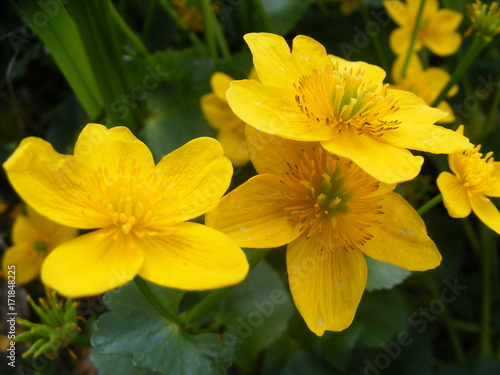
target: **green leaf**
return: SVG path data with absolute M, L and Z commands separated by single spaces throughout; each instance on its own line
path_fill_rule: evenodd
M 132 361 L 139 366 L 170 375 L 182 375 L 187 374 L 194 375 L 217 374 L 223 375 L 230 364 L 230 355 L 228 347 L 219 335 L 210 333 L 196 334 L 190 334 L 177 325 L 173 324 L 167 320 L 156 310 L 152 308 L 133 282 L 122 287 L 105 295 L 104 301 L 110 312 L 103 314 L 98 320 L 98 329 L 92 334 L 92 342 L 94 349 L 101 353 L 122 356 L 132 356 Z M 170 289 L 151 284 L 153 290 L 158 298 L 170 312 L 176 312 L 184 292 Z
M 273 24 L 275 33 L 282 35 L 287 34 L 295 25 L 299 20 L 304 12 L 308 9 L 313 2 L 313 0 L 275 0 L 271 1 L 261 0 L 264 8 L 272 24 Z
M 264 260 L 253 269 L 243 283 L 239 284 L 220 302 L 220 321 L 226 328 L 225 338 L 232 350 L 235 361 L 241 368 L 250 368 L 261 351 L 268 346 L 286 330 L 293 309 L 293 305 L 289 294 L 286 290 L 278 274 Z
M 388 263 L 378 261 L 366 256 L 368 268 L 368 278 L 366 287 L 366 291 L 370 291 L 384 289 L 389 289 L 405 280 L 411 273 L 411 272 L 407 270 Z
M 97 369 L 99 374 L 114 375 L 153 375 L 160 374 L 149 369 L 138 367 L 132 362 L 132 358 L 129 356 L 120 356 L 120 357 L 109 355 L 100 354 L 94 350 L 91 350 L 90 356 L 91 362 L 95 365 Z

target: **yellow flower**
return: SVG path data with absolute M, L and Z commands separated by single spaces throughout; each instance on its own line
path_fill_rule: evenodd
M 444 112 L 428 106 L 413 93 L 388 88 L 383 82 L 386 73 L 379 67 L 362 62 L 350 62 L 327 54 L 323 46 L 314 40 L 305 36 L 299 36 L 294 39 L 292 52 L 283 37 L 272 34 L 255 33 L 244 36 L 254 56 L 254 64 L 261 82 L 246 80 L 232 82 L 226 96 L 232 109 L 243 121 L 259 130 L 293 140 L 306 141 L 319 141 L 327 151 L 352 160 L 368 173 L 380 181 L 391 183 L 410 180 L 419 173 L 424 158 L 412 155 L 406 148 L 436 153 L 449 153 L 463 150 L 472 147 L 467 139 L 450 130 L 434 125 L 434 122 L 445 116 Z
M 448 82 L 450 78 L 450 74 L 441 68 L 435 67 L 431 67 L 424 69 L 417 55 L 413 54 L 410 60 L 405 78 L 402 78 L 401 73 L 405 57 L 401 55 L 397 57 L 393 65 L 392 72 L 392 77 L 394 81 L 393 87 L 397 89 L 406 90 L 412 92 L 424 100 L 425 103 L 430 105 Z M 441 101 L 437 108 L 447 113 L 447 116 L 439 120 L 439 122 L 446 123 L 454 122 L 455 118 L 451 107 L 447 102 Z M 458 91 L 458 85 L 454 85 L 447 94 L 448 98 L 454 96 Z
M 296 306 L 310 329 L 320 337 L 326 330 L 341 331 L 350 325 L 365 287 L 367 278 L 367 267 L 364 255 L 411 270 L 427 270 L 440 264 L 441 256 L 431 239 L 427 236 L 424 223 L 412 207 L 399 195 L 392 192 L 395 184 L 382 184 L 364 172 L 350 160 L 326 152 L 318 142 L 298 142 L 260 132 L 248 126 L 246 134 L 251 160 L 259 174 L 238 187 L 222 198 L 218 207 L 206 215 L 207 224 L 225 233 L 239 245 L 251 248 L 268 248 L 288 244 L 286 258 L 291 292 Z
M 138 275 L 149 281 L 168 287 L 189 290 L 217 288 L 239 282 L 246 276 L 248 265 L 244 253 L 225 235 L 201 224 L 186 221 L 213 209 L 228 186 L 232 175 L 232 168 L 228 159 L 223 156 L 220 144 L 213 138 L 198 138 L 167 155 L 155 166 L 151 151 L 125 127 L 116 127 L 108 130 L 103 125 L 89 124 L 82 131 L 75 146 L 74 156 L 58 154 L 47 141 L 34 137 L 25 138 L 4 165 L 11 184 L 26 202 L 55 222 L 72 227 L 96 230 L 78 237 L 55 248 L 43 263 L 41 274 L 43 282 L 65 296 L 78 297 L 99 294 L 124 284 Z
M 213 92 L 203 96 L 201 100 L 201 107 L 204 115 L 207 121 L 212 127 L 218 131 L 217 137 L 223 148 L 225 154 L 235 166 L 242 166 L 248 163 L 249 159 L 245 139 L 245 123 L 234 114 L 227 102 L 226 93 L 233 79 L 224 73 L 217 72 L 212 75 L 210 82 Z M 254 69 L 252 69 L 249 75 L 249 79 L 259 80 Z
M 459 26 L 463 17 L 461 13 L 448 9 L 439 9 L 439 4 L 438 0 L 427 0 L 424 6 L 419 32 L 414 47 L 414 51 L 418 51 L 424 46 L 437 55 L 442 56 L 450 55 L 456 52 L 460 47 L 462 40 L 460 34 L 455 31 Z M 406 3 L 396 0 L 384 0 L 383 4 L 390 16 L 399 26 L 390 34 L 390 44 L 392 51 L 398 55 L 407 53 L 414 28 L 421 0 L 406 0 Z
M 456 218 L 462 218 L 466 217 L 473 211 L 483 223 L 500 235 L 500 213 L 491 200 L 486 197 L 500 197 L 500 162 L 494 162 L 492 151 L 483 156 L 479 151 L 481 146 L 479 145 L 472 150 L 451 154 L 449 157 L 449 164 L 453 174 L 448 172 L 443 172 L 438 176 L 437 183 L 438 187 L 442 194 L 444 204 L 447 209 L 450 216 Z M 463 125 L 456 129 L 458 133 L 463 134 Z
M 39 275 L 41 266 L 49 252 L 61 244 L 73 238 L 77 235 L 77 229 L 60 225 L 42 216 L 30 207 L 26 206 L 26 215 L 19 214 L 15 219 L 12 230 L 12 238 L 13 246 L 7 249 L 2 260 L 2 268 L 5 275 L 8 275 L 9 266 L 15 265 L 16 284 L 24 284 L 29 282 Z

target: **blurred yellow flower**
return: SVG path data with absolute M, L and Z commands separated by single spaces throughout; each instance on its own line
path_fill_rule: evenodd
M 248 163 L 249 159 L 245 138 L 245 123 L 235 115 L 227 103 L 226 94 L 233 79 L 224 73 L 217 72 L 212 75 L 210 82 L 213 92 L 203 96 L 201 100 L 201 107 L 204 115 L 207 121 L 212 127 L 218 131 L 217 137 L 223 148 L 225 156 L 227 156 L 235 166 L 242 166 Z M 254 68 L 249 75 L 249 79 L 259 80 Z
M 442 56 L 450 55 L 456 52 L 460 47 L 462 40 L 461 36 L 456 30 L 459 26 L 463 17 L 461 13 L 448 9 L 439 9 L 439 0 L 427 0 L 424 6 L 419 32 L 414 47 L 414 52 L 418 51 L 424 46 L 437 55 Z M 390 44 L 392 51 L 398 55 L 407 53 L 417 17 L 419 7 L 422 0 L 408 0 L 404 3 L 398 0 L 384 0 L 383 4 L 390 16 L 399 26 L 390 34 Z
M 17 284 L 24 284 L 29 282 L 39 275 L 41 266 L 49 252 L 61 244 L 73 238 L 77 235 L 77 229 L 60 225 L 42 216 L 29 206 L 26 206 L 26 215 L 21 214 L 17 216 L 14 222 L 12 230 L 12 240 L 13 246 L 7 249 L 2 260 L 2 270 L 6 276 L 8 273 L 8 267 L 14 265 Z
M 247 126 L 247 139 L 251 160 L 259 174 L 233 190 L 223 198 L 216 209 L 206 214 L 206 223 L 225 233 L 242 247 L 257 248 L 277 247 L 288 244 L 286 257 L 291 292 L 296 306 L 310 329 L 321 337 L 325 330 L 341 331 L 350 325 L 365 287 L 367 278 L 367 267 L 364 255 L 411 270 L 426 270 L 438 266 L 442 258 L 433 242 L 427 235 L 425 225 L 414 209 L 399 195 L 391 191 L 395 185 L 381 183 L 364 172 L 352 161 L 326 152 L 318 142 L 298 142 L 260 132 Z
M 397 89 L 406 90 L 414 93 L 418 96 L 423 99 L 426 104 L 430 105 L 442 90 L 450 78 L 450 74 L 441 68 L 435 67 L 431 67 L 424 69 L 417 55 L 413 54 L 410 60 L 405 78 L 402 78 L 401 73 L 405 57 L 401 55 L 396 58 L 392 68 L 392 77 L 394 82 L 393 87 Z M 437 121 L 443 123 L 449 123 L 455 120 L 452 108 L 447 102 L 441 101 L 437 108 L 447 113 L 449 115 Z M 448 98 L 454 96 L 458 91 L 458 85 L 454 85 L 447 94 Z
M 238 117 L 258 130 L 293 140 L 306 141 L 319 141 L 326 150 L 337 155 L 351 159 L 365 171 L 380 181 L 391 183 L 410 180 L 419 173 L 423 161 L 422 157 L 413 155 L 408 149 L 439 153 L 457 152 L 472 147 L 467 139 L 450 130 L 434 125 L 434 122 L 446 116 L 441 110 L 429 107 L 413 93 L 389 88 L 383 81 L 386 73 L 379 67 L 362 62 L 350 62 L 327 54 L 323 46 L 314 40 L 305 36 L 299 36 L 294 39 L 292 52 L 283 38 L 277 35 L 264 33 L 252 33 L 245 36 L 254 58 L 254 65 L 261 82 L 249 80 L 233 81 L 226 95 L 229 104 Z
M 444 204 L 447 209 L 450 216 L 456 218 L 462 218 L 466 217 L 473 211 L 479 218 L 486 225 L 500 235 L 500 213 L 498 209 L 488 197 L 500 197 L 500 162 L 494 162 L 492 151 L 483 156 L 479 151 L 481 146 L 479 145 L 472 150 L 456 153 L 449 155 L 449 164 L 453 174 L 448 172 L 442 172 L 437 179 L 437 184 L 442 194 Z M 463 125 L 456 129 L 458 133 L 463 134 Z
M 103 125 L 89 124 L 82 131 L 75 146 L 74 156 L 58 154 L 47 141 L 34 137 L 25 138 L 3 166 L 13 187 L 26 202 L 55 222 L 68 226 L 85 229 L 98 229 L 69 241 L 53 249 L 43 264 L 41 272 L 42 282 L 66 296 L 79 297 L 100 294 L 126 283 L 138 275 L 154 283 L 169 287 L 188 290 L 217 288 L 240 282 L 248 272 L 248 263 L 242 250 L 223 234 L 201 224 L 185 221 L 196 217 L 214 208 L 229 185 L 232 173 L 231 163 L 223 154 L 220 144 L 213 138 L 198 138 L 167 155 L 155 166 L 151 151 L 125 127 L 116 127 L 108 130 Z

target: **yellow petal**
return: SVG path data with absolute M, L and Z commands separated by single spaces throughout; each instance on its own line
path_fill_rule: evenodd
M 392 50 L 396 55 L 406 54 L 409 47 L 410 42 L 411 38 L 411 29 L 404 27 L 399 27 L 392 31 L 389 37 L 389 43 Z M 417 40 L 414 47 L 414 52 L 420 51 L 421 47 L 421 43 Z
M 253 164 L 257 172 L 261 174 L 268 173 L 280 176 L 290 171 L 288 165 L 293 165 L 299 163 L 304 154 L 304 150 L 310 150 L 314 147 L 321 147 L 319 143 L 315 142 L 300 142 L 287 139 L 259 131 L 250 126 L 246 126 L 246 135 L 248 151 Z
M 39 236 L 39 233 L 37 229 L 28 218 L 27 216 L 23 215 L 18 215 L 15 219 L 12 229 L 12 240 L 14 244 L 19 244 L 25 242 L 32 242 L 37 240 Z
M 64 243 L 52 251 L 45 260 L 42 266 L 41 276 L 44 283 L 66 297 L 77 298 L 101 294 L 124 284 L 134 278 L 142 265 L 144 256 L 142 250 L 131 236 L 126 236 L 120 231 L 101 229 L 84 235 Z
M 423 72 L 423 67 L 421 62 L 417 54 L 413 53 L 408 64 L 406 73 L 406 77 L 411 77 L 419 75 Z M 406 59 L 406 54 L 402 54 L 397 56 L 393 64 L 392 69 L 392 78 L 394 82 L 398 83 L 403 79 L 401 75 L 404 63 Z
M 411 22 L 410 18 L 411 14 L 409 12 L 408 6 L 404 2 L 400 1 L 390 0 L 384 0 L 383 5 L 386 10 L 393 21 L 397 23 L 398 25 L 403 26 Z
M 366 284 L 367 270 L 366 262 L 361 252 L 355 250 L 351 251 L 346 251 L 334 249 L 328 249 L 320 250 L 321 244 L 324 240 L 318 235 L 313 235 L 309 240 L 303 235 L 288 246 L 286 256 L 290 287 L 294 303 L 311 331 L 321 337 L 325 330 L 340 331 L 348 327 L 352 321 Z M 322 235 L 328 235 L 328 231 L 324 231 Z
M 244 129 L 245 125 L 244 123 L 241 123 L 242 130 L 236 129 L 229 129 L 220 131 L 217 138 L 221 144 L 223 148 L 225 156 L 228 157 L 235 166 L 243 166 L 248 163 L 249 159 L 246 142 Z
M 394 146 L 384 142 L 379 139 L 365 134 L 359 135 L 351 131 L 344 131 L 330 141 L 322 142 L 323 147 L 330 152 L 347 158 L 353 161 L 357 164 L 366 172 L 378 180 L 387 183 L 395 183 L 410 180 L 417 175 L 423 162 L 423 158 L 419 156 L 414 156 L 406 149 Z
M 256 81 L 250 80 L 232 82 L 230 88 L 227 93 L 227 99 L 233 112 L 245 122 L 259 130 L 294 140 L 312 141 L 325 140 L 331 138 L 331 128 L 324 123 L 322 124 L 308 118 L 299 108 L 295 99 L 295 91 L 291 89 L 266 85 Z
M 214 129 L 219 130 L 226 128 L 231 128 L 239 125 L 244 126 L 244 122 L 240 120 L 228 105 L 227 101 L 221 101 L 215 94 L 211 93 L 202 96 L 200 105 L 206 120 Z
M 461 36 L 456 32 L 444 32 L 442 33 L 433 33 L 426 36 L 423 42 L 429 50 L 439 56 L 447 56 L 452 54 L 456 52 L 459 48 L 462 42 Z
M 424 86 L 427 91 L 433 94 L 428 97 L 433 101 L 444 87 L 447 83 L 450 78 L 450 74 L 444 70 L 436 67 L 431 67 L 426 69 L 422 76 L 421 85 Z M 447 98 L 453 96 L 457 93 L 458 89 L 458 85 L 454 85 L 447 94 Z
M 487 196 L 494 197 L 500 197 L 500 162 L 493 162 L 493 170 L 490 175 L 490 182 L 489 186 L 482 192 Z
M 483 223 L 498 234 L 500 234 L 500 213 L 498 209 L 489 199 L 484 196 L 477 194 L 471 194 L 470 199 L 471 205 L 474 212 Z
M 449 9 L 442 9 L 434 13 L 432 17 L 431 24 L 433 29 L 441 32 L 448 31 L 453 31 L 457 29 L 462 21 L 463 17 L 463 14 Z
M 232 241 L 228 237 L 213 229 L 197 223 L 180 223 L 170 227 L 164 232 L 156 236 L 145 236 L 139 244 L 145 255 L 144 263 L 139 272 L 140 276 L 154 283 L 173 288 L 188 290 L 198 290 L 219 288 L 235 284 L 243 280 L 247 273 L 249 268 L 247 260 L 242 250 Z
M 81 192 L 87 190 L 89 185 L 88 180 L 91 172 L 86 164 L 72 156 L 67 156 L 57 153 L 48 142 L 36 137 L 30 137 L 23 140 L 11 156 L 4 164 L 9 180 L 14 188 L 23 199 L 37 211 L 42 213 L 53 221 L 65 225 L 85 229 L 96 228 L 111 222 L 109 216 L 83 201 Z
M 210 80 L 211 87 L 214 93 L 218 99 L 224 102 L 227 102 L 226 97 L 226 92 L 229 88 L 230 84 L 234 79 L 226 74 L 219 72 L 215 72 L 212 76 Z
M 228 187 L 232 176 L 232 164 L 223 154 L 222 147 L 218 141 L 212 138 L 202 137 L 193 140 L 167 155 L 157 164 L 158 180 L 163 186 L 162 192 L 164 196 L 162 205 L 156 206 L 156 211 L 162 218 L 158 217 L 153 225 L 159 226 L 174 222 L 179 222 L 194 218 L 214 208 Z
M 12 269 L 8 267 L 14 265 L 15 268 L 16 284 L 25 284 L 37 277 L 40 271 L 40 268 L 45 257 L 45 254 L 36 252 L 34 248 L 33 242 L 28 241 L 13 246 L 7 249 L 2 258 L 2 269 L 5 275 L 9 275 L 8 271 Z
M 309 74 L 312 69 L 330 64 L 324 47 L 313 39 L 305 36 L 298 36 L 294 39 L 292 51 L 283 37 L 274 34 L 262 33 L 247 33 L 244 38 L 252 52 L 254 64 L 261 82 L 271 85 L 291 87 L 294 81 L 299 77 L 305 74 Z
M 439 109 L 444 112 L 448 113 L 448 116 L 445 117 L 437 121 L 440 123 L 447 124 L 455 122 L 455 118 L 453 110 L 450 105 L 446 102 L 445 101 L 441 101 L 437 107 Z
M 376 260 L 393 264 L 397 266 L 405 268 L 411 271 L 421 271 L 435 268 L 441 263 L 441 255 L 432 240 L 428 237 L 424 222 L 409 203 L 396 193 L 389 193 L 380 201 L 384 214 L 380 215 L 379 222 L 372 225 L 368 231 L 374 236 L 365 243 L 361 250 L 367 255 Z
M 443 197 L 443 202 L 450 216 L 454 218 L 463 218 L 468 216 L 471 211 L 471 206 L 468 193 L 462 182 L 458 180 L 456 176 L 448 172 L 442 172 L 437 179 L 437 185 Z
M 147 175 L 154 167 L 154 161 L 151 153 L 147 146 L 136 138 L 128 128 L 120 126 L 108 129 L 102 125 L 96 124 L 88 124 L 81 132 L 76 143 L 74 152 L 75 158 L 89 166 L 91 171 L 95 171 L 98 167 L 105 168 L 108 174 L 112 176 L 120 174 L 120 169 L 124 162 L 128 167 L 132 164 L 136 166 L 135 173 L 138 174 Z
M 283 212 L 283 207 L 289 203 L 283 194 L 284 187 L 277 175 L 262 174 L 253 177 L 221 199 L 220 203 L 216 209 L 206 214 L 206 224 L 226 234 L 240 246 L 249 248 L 251 247 L 258 248 L 277 247 L 289 243 L 300 235 L 300 223 L 293 223 L 289 221 L 289 216 Z

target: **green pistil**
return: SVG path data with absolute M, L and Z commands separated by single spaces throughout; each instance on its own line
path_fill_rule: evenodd
M 345 194 L 344 179 L 340 177 L 340 170 L 338 169 L 331 175 L 324 172 L 319 194 L 315 197 L 319 206 L 322 209 L 327 212 L 327 218 L 332 219 L 339 214 L 347 213 L 349 209 L 346 203 L 349 202 L 350 194 Z
M 46 254 L 48 251 L 48 245 L 46 242 L 39 240 L 34 242 L 34 248 L 37 253 Z

